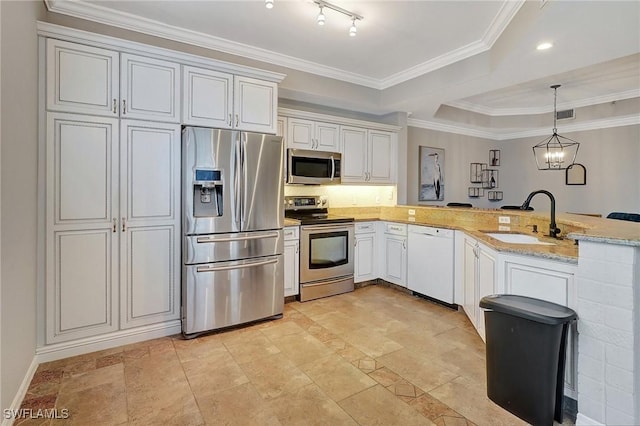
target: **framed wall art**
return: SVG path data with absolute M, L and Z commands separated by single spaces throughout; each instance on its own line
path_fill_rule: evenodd
M 490 150 L 489 153 L 489 164 L 491 167 L 500 166 L 500 150 Z
M 565 181 L 566 185 L 586 185 L 586 169 L 583 164 L 575 163 L 568 166 L 565 172 Z
M 444 182 L 445 174 L 444 166 L 445 164 L 445 156 L 444 149 L 419 146 L 419 188 L 418 201 L 444 201 L 445 180 Z

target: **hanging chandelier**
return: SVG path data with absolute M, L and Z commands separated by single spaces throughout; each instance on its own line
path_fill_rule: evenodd
M 557 121 L 557 89 L 562 86 L 558 84 L 550 86 L 554 90 L 554 106 L 553 113 L 554 121 L 553 134 L 548 138 L 542 141 L 533 147 L 533 150 L 538 170 L 563 170 L 575 163 L 575 159 L 579 148 L 579 143 L 571 139 L 558 135 L 556 123 Z

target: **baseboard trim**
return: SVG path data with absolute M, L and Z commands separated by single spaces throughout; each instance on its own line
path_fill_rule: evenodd
M 143 341 L 178 334 L 181 332 L 181 324 L 180 319 L 168 322 L 119 331 L 102 335 L 49 345 L 43 346 L 36 349 L 36 359 L 37 363 L 47 362 L 78 355 Z
M 576 426 L 604 426 L 604 424 L 598 422 L 588 417 L 583 415 L 580 413 L 578 413 L 576 419 L 576 423 L 575 421 Z
M 17 412 L 20 408 L 20 407 L 35 373 L 38 367 L 39 363 L 36 356 L 34 356 L 29 367 L 17 392 L 9 408 L 13 412 Z M 3 412 L 3 420 L 1 424 L 3 426 L 11 426 L 16 419 L 12 417 L 8 418 L 4 417 L 5 412 Z

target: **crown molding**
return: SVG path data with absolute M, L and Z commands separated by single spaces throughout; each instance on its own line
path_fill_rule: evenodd
M 279 107 L 278 110 L 278 116 L 282 116 L 290 118 L 295 118 L 332 123 L 349 126 L 358 127 L 369 129 L 380 130 L 394 132 L 399 132 L 402 128 L 401 126 L 349 118 L 327 114 L 311 112 L 287 108 Z
M 171 40 L 248 58 L 346 82 L 380 90 L 385 89 L 483 52 L 490 49 L 526 0 L 505 0 L 481 39 L 398 73 L 381 79 L 366 76 L 264 49 L 206 34 L 173 26 L 153 20 L 82 1 L 58 0 L 44 0 L 46 6 L 49 11 Z
M 539 136 L 549 136 L 551 132 L 550 128 L 541 128 L 512 132 L 509 133 L 492 131 L 452 124 L 410 118 L 406 121 L 408 126 L 440 131 L 469 136 L 500 141 Z M 621 127 L 632 125 L 640 125 L 640 115 L 629 115 L 618 117 L 595 120 L 579 123 L 573 123 L 561 126 L 558 126 L 558 133 L 566 133 L 602 129 L 606 128 Z
M 489 116 L 507 116 L 532 115 L 549 113 L 553 111 L 553 105 L 538 107 L 514 108 L 494 108 L 466 101 L 455 101 L 451 102 L 447 102 L 446 105 L 464 110 Z M 564 102 L 557 105 L 557 110 L 573 109 L 611 102 L 640 97 L 640 89 L 631 89 L 631 90 L 602 95 L 569 102 Z

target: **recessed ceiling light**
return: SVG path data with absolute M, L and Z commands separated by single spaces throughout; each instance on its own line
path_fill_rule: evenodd
M 538 44 L 536 48 L 538 50 L 546 50 L 551 48 L 552 46 L 553 48 L 553 44 L 549 42 L 543 42 L 539 44 Z

